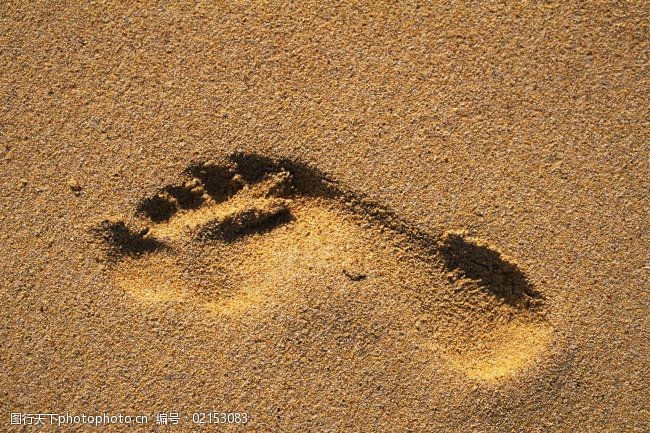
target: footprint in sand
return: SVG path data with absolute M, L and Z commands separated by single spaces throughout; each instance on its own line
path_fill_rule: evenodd
M 166 186 L 140 202 L 132 220 L 105 220 L 95 229 L 109 248 L 115 284 L 142 303 L 189 302 L 227 321 L 265 308 L 341 284 L 355 285 L 357 291 L 390 306 L 399 323 L 412 323 L 407 334 L 424 349 L 439 352 L 450 366 L 474 379 L 491 380 L 510 376 L 533 362 L 551 339 L 551 329 L 544 317 L 544 298 L 515 263 L 486 243 L 455 231 L 436 236 L 418 229 L 391 212 L 344 189 L 317 170 L 291 160 L 277 160 L 257 155 L 237 153 L 220 162 L 195 163 L 186 168 L 178 184 Z

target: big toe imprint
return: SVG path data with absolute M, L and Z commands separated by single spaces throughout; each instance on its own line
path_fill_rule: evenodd
M 278 160 L 256 155 L 237 153 L 222 161 L 191 164 L 182 174 L 178 183 L 164 187 L 140 201 L 131 220 L 105 220 L 95 229 L 108 248 L 115 285 L 144 304 L 189 303 L 228 320 L 295 301 L 310 292 L 325 291 L 336 285 L 349 284 L 372 299 L 405 303 L 409 317 L 395 317 L 395 323 L 413 323 L 408 334 L 421 346 L 443 356 L 449 365 L 473 378 L 488 380 L 510 376 L 535 360 L 551 338 L 551 329 L 544 318 L 544 298 L 517 265 L 490 245 L 455 231 L 436 236 L 418 229 L 386 209 L 344 189 L 317 170 L 291 160 Z

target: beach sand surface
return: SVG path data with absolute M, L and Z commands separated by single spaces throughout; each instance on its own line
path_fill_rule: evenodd
M 236 432 L 648 432 L 649 229 L 648 8 L 644 2 L 548 2 L 453 4 L 366 2 L 96 3 L 7 2 L 0 4 L 0 284 L 0 431 L 24 431 L 9 424 L 10 413 L 147 414 L 150 432 L 156 412 L 179 412 L 183 418 L 175 431 L 193 431 L 193 412 L 246 412 L 249 423 L 217 427 Z M 88 431 L 88 425 L 65 425 L 60 431 Z

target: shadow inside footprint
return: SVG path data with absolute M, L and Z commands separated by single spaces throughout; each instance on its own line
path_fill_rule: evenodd
M 136 210 L 138 214 L 146 217 L 155 222 L 161 222 L 166 221 L 172 217 L 178 210 L 178 206 L 171 200 L 161 194 L 157 194 L 143 199 L 139 202 Z
M 118 256 L 137 256 L 142 254 L 159 250 L 164 248 L 165 244 L 161 241 L 157 239 L 145 236 L 149 230 L 145 229 L 139 232 L 135 232 L 127 227 L 124 221 L 117 221 L 103 220 L 95 230 L 111 248 L 112 255 Z
M 233 195 L 243 187 L 244 183 L 236 179 L 234 168 L 226 165 L 219 165 L 212 163 L 192 163 L 184 170 L 184 174 L 194 177 L 200 181 L 205 192 L 208 195 L 217 203 L 225 201 Z
M 197 235 L 198 238 L 204 240 L 222 240 L 228 242 L 233 242 L 255 233 L 262 234 L 291 221 L 293 217 L 286 206 L 280 204 L 259 208 L 248 208 L 229 215 L 221 220 L 208 223 L 201 228 Z
M 462 275 L 473 280 L 477 280 L 487 291 L 502 299 L 508 304 L 515 307 L 524 307 L 533 308 L 539 305 L 539 300 L 543 299 L 541 292 L 537 291 L 515 264 L 510 262 L 497 251 L 482 243 L 472 241 L 457 233 L 447 233 L 442 239 L 440 251 L 443 257 L 445 267 L 450 271 L 460 271 Z
M 291 174 L 290 190 L 282 191 L 278 192 L 288 194 L 294 194 L 312 197 L 329 198 L 333 198 L 337 196 L 343 195 L 343 192 L 335 186 L 336 182 L 328 178 L 320 171 L 305 164 L 288 159 L 275 159 L 255 154 L 251 154 L 240 152 L 236 152 L 229 156 L 229 160 L 236 164 L 238 172 L 246 182 L 253 183 L 258 182 L 270 173 L 285 171 Z

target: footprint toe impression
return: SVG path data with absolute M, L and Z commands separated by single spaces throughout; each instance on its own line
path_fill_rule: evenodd
M 408 326 L 406 334 L 418 345 L 469 377 L 487 381 L 508 377 L 532 363 L 551 340 L 551 329 L 544 316 L 545 298 L 513 261 L 488 244 L 459 232 L 449 232 L 439 236 L 426 233 L 384 208 L 342 188 L 319 171 L 294 161 L 274 159 L 252 154 L 236 153 L 222 162 L 192 163 L 182 174 L 178 183 L 166 186 L 140 201 L 131 219 L 105 220 L 94 229 L 106 246 L 115 285 L 144 304 L 189 303 L 226 320 L 243 317 L 255 310 L 262 315 L 267 307 L 302 302 L 313 299 L 315 293 L 326 293 L 333 287 L 344 285 L 362 302 L 386 305 L 395 326 Z

